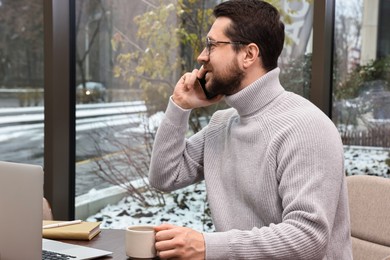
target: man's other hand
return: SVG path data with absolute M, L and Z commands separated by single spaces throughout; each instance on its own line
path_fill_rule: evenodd
M 194 230 L 190 228 L 177 226 L 169 224 L 163 224 L 155 227 L 156 235 L 156 251 L 158 252 L 158 256 L 162 259 L 182 259 L 201 260 L 205 259 L 205 244 L 203 234 Z

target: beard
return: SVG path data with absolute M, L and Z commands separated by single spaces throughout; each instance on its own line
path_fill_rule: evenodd
M 237 59 L 234 59 L 231 63 L 222 73 L 213 73 L 211 80 L 207 89 L 209 93 L 213 96 L 218 95 L 231 95 L 237 93 L 240 89 L 242 80 L 245 76 L 245 72 L 239 68 Z

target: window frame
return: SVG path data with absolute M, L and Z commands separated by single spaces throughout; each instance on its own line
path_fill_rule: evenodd
M 75 212 L 75 97 L 75 57 L 75 35 L 74 31 L 75 25 L 75 0 L 64 1 L 48 0 L 44 0 L 44 173 L 44 195 L 52 205 L 53 216 L 57 219 L 69 220 L 74 218 Z

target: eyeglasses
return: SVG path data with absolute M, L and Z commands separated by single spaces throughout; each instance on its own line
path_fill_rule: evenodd
M 248 43 L 241 42 L 239 41 L 217 41 L 213 40 L 208 37 L 206 39 L 206 45 L 205 47 L 207 56 L 208 55 L 210 55 L 212 49 L 218 45 L 216 44 L 224 44 L 241 45 L 247 45 Z

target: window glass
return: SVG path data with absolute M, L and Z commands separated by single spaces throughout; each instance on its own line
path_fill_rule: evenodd
M 280 77 L 281 83 L 286 90 L 294 92 L 307 98 L 309 98 L 310 89 L 311 69 L 312 45 L 313 10 L 313 3 L 310 1 L 303 0 L 301 1 L 276 1 L 275 6 L 281 5 L 279 9 L 283 15 L 283 19 L 285 23 L 286 38 L 284 51 L 283 51 L 279 61 L 279 66 L 281 69 L 281 75 Z
M 95 203 L 107 204 L 128 192 L 142 205 L 160 205 L 164 199 L 161 193 L 147 187 L 152 194 L 147 196 L 138 192 L 138 186 L 144 184 L 143 179 L 147 174 L 153 137 L 160 117 L 167 104 L 168 97 L 182 72 L 196 67 L 196 57 L 203 48 L 203 38 L 210 27 L 210 7 L 215 5 L 216 1 L 84 1 L 76 1 L 76 33 L 77 43 L 76 66 L 77 75 L 76 96 L 76 216 L 84 218 L 93 213 L 87 209 L 94 208 Z M 206 121 L 210 111 L 203 109 L 195 112 L 191 125 L 193 131 L 199 130 L 202 123 Z M 130 183 L 137 179 L 141 180 L 141 184 Z M 96 203 L 96 197 L 105 197 Z
M 388 32 L 390 9 L 388 0 L 376 1 L 359 0 L 347 1 L 336 0 L 334 51 L 333 110 L 332 117 L 339 130 L 345 145 L 346 169 L 346 175 L 364 174 L 388 177 L 390 161 L 389 155 L 390 145 L 390 59 L 389 36 Z
M 29 163 L 43 165 L 43 138 L 44 134 L 43 123 L 44 116 L 43 111 L 43 65 L 44 61 L 43 52 L 43 2 L 40 0 L 0 0 L 0 122 L 0 148 L 1 160 L 23 163 Z
M 123 227 L 135 221 L 159 221 L 164 218 L 163 208 L 175 214 L 182 225 L 193 226 L 202 230 L 212 229 L 203 183 L 171 194 L 164 194 L 149 187 L 144 179 L 147 175 L 154 134 L 177 80 L 183 73 L 199 66 L 195 59 L 203 49 L 205 37 L 213 21 L 211 18 L 212 8 L 221 1 L 198 1 L 178 0 L 133 1 L 121 0 L 112 1 L 78 0 L 76 4 L 76 33 L 77 43 L 76 66 L 77 73 L 76 100 L 76 218 L 104 221 L 102 226 Z M 286 27 L 286 45 L 279 62 L 282 84 L 286 89 L 308 97 L 310 88 L 310 80 L 312 43 L 312 1 L 270 1 L 281 11 Z M 206 124 L 215 110 L 226 106 L 224 103 L 212 107 L 194 110 L 190 119 L 190 132 L 196 132 Z M 129 198 L 119 202 L 127 205 L 125 209 L 112 206 L 98 211 L 106 205 L 118 203 L 119 199 L 130 194 Z M 185 217 L 189 210 L 193 216 Z

